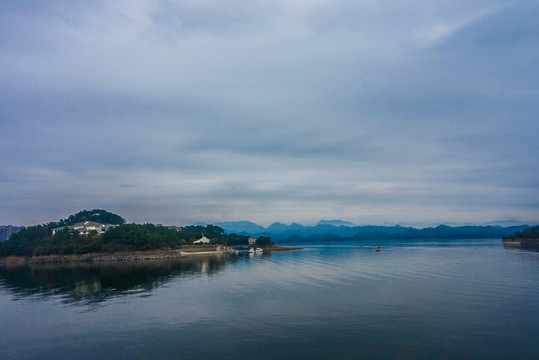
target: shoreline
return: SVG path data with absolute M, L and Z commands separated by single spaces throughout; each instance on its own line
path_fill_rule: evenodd
M 183 258 L 198 256 L 219 256 L 228 254 L 229 248 L 217 246 L 212 249 L 208 248 L 195 249 L 191 248 L 186 249 L 164 250 L 159 250 L 127 251 L 111 253 L 92 253 L 76 255 L 77 254 L 61 255 L 46 255 L 27 257 L 29 256 L 9 256 L 0 258 L 0 266 L 12 266 L 38 264 L 55 264 L 78 263 L 120 262 L 133 261 L 156 260 L 163 260 Z M 290 251 L 300 250 L 303 248 L 295 247 L 287 247 L 273 246 L 264 249 L 265 252 Z
M 507 239 L 503 239 L 502 242 L 503 245 L 509 247 L 513 247 L 532 248 L 539 248 L 539 239 L 531 238 L 519 238 L 511 239 L 513 238 L 509 238 Z

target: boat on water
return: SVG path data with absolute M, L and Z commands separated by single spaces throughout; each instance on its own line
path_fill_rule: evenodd
M 249 254 L 259 254 L 263 253 L 263 249 L 261 248 L 250 248 L 249 250 Z

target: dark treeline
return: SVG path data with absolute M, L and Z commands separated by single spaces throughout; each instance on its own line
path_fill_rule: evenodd
M 539 239 L 539 226 L 535 226 L 525 231 L 520 232 L 516 232 L 515 234 L 509 236 L 505 236 L 503 240 L 507 240 L 511 239 L 513 240 L 526 239 Z
M 81 254 L 98 252 L 134 251 L 141 250 L 164 249 L 172 249 L 192 244 L 196 240 L 200 239 L 203 235 L 209 239 L 212 244 L 235 245 L 247 245 L 249 237 L 244 235 L 226 234 L 222 228 L 213 225 L 201 226 L 196 225 L 177 228 L 171 228 L 149 224 L 124 224 L 125 220 L 119 216 L 102 210 L 94 210 L 92 211 L 83 211 L 58 222 L 25 227 L 15 234 L 7 241 L 0 245 L 0 256 L 20 255 L 24 256 L 60 254 Z M 52 229 L 88 220 L 108 223 L 105 218 L 121 224 L 100 235 L 95 231 L 90 231 L 88 235 L 81 235 L 75 230 L 67 228 L 56 232 L 53 237 Z M 264 246 L 271 244 L 271 239 L 267 237 L 260 237 L 257 241 L 257 245 Z

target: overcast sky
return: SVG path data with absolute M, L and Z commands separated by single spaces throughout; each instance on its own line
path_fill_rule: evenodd
M 120 214 L 129 221 L 171 224 L 247 220 L 267 225 L 275 221 L 310 224 L 322 219 L 343 219 L 357 224 L 483 222 L 512 219 L 526 223 L 539 223 L 539 5 L 538 1 L 316 0 L 232 0 L 18 1 L 0 0 L 0 224 L 26 225 L 54 221 L 84 209 L 102 208 Z

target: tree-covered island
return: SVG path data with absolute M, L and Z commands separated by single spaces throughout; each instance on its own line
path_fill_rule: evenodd
M 222 228 L 212 225 L 201 226 L 197 225 L 180 227 L 149 224 L 129 224 L 120 216 L 101 209 L 96 209 L 89 211 L 85 210 L 58 221 L 39 225 L 24 227 L 7 241 L 0 244 L 0 256 L 26 256 L 24 257 L 51 255 L 79 255 L 97 253 L 136 252 L 134 251 L 191 249 L 195 248 L 194 242 L 202 237 L 210 242 L 197 248 L 204 247 L 209 250 L 214 249 L 219 245 L 228 247 L 249 244 L 249 237 L 244 235 L 228 234 Z M 264 248 L 274 245 L 269 237 L 258 237 L 255 246 Z

